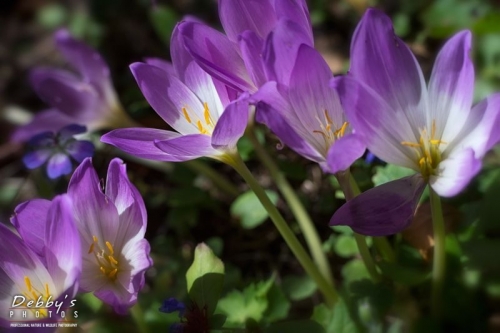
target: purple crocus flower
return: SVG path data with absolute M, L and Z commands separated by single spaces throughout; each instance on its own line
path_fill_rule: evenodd
M 334 174 L 348 169 L 355 160 L 363 155 L 366 147 L 353 132 L 351 126 L 345 116 L 337 91 L 330 89 L 330 81 L 333 77 L 330 69 L 325 61 L 315 49 L 305 44 L 298 46 L 296 58 L 286 79 L 281 75 L 281 82 L 269 81 L 252 97 L 261 102 L 257 104 L 257 120 L 267 124 L 278 136 L 282 141 L 303 156 L 320 164 L 324 171 Z M 273 49 L 282 47 L 283 43 L 276 43 L 279 37 L 268 41 L 268 48 Z M 278 65 L 271 62 L 270 67 Z M 283 51 L 271 51 L 276 54 Z
M 293 45 L 300 45 L 295 41 L 299 38 L 312 47 L 314 42 L 308 10 L 305 0 L 220 0 L 219 5 L 219 16 L 226 35 L 200 22 L 189 20 L 180 23 L 175 29 L 179 30 L 186 48 L 198 64 L 209 74 L 238 92 L 254 92 L 271 77 L 276 74 L 265 68 L 263 58 L 282 58 L 293 57 L 293 53 L 288 50 L 286 55 L 267 52 L 263 49 L 265 40 L 272 37 L 272 31 L 278 26 L 280 32 L 287 33 L 290 41 L 294 40 Z M 286 71 L 288 62 L 285 61 L 280 69 Z M 287 49 L 283 46 L 279 51 Z
M 147 217 L 143 200 L 138 191 L 128 179 L 125 166 L 121 160 L 116 158 L 110 162 L 104 192 L 101 188 L 101 183 L 91 163 L 91 159 L 87 158 L 75 171 L 70 181 L 68 193 L 74 202 L 74 217 L 81 239 L 83 261 L 80 285 L 81 290 L 85 292 L 91 292 L 104 302 L 111 305 L 117 313 L 126 313 L 127 309 L 136 303 L 138 293 L 144 285 L 144 275 L 146 270 L 153 265 L 149 256 L 150 248 L 148 241 L 144 237 L 146 229 Z
M 27 140 L 37 133 L 49 131 L 56 131 L 66 125 L 77 123 L 86 125 L 91 130 L 106 128 L 115 128 L 129 125 L 131 122 L 122 109 L 111 81 L 109 68 L 99 53 L 82 42 L 75 39 L 65 30 L 59 30 L 55 35 L 56 44 L 59 50 L 78 74 L 65 70 L 50 68 L 38 68 L 32 71 L 30 78 L 31 83 L 39 97 L 50 106 L 50 109 L 38 113 L 31 122 L 19 128 L 12 136 L 12 140 L 22 142 Z
M 425 185 L 429 184 L 438 195 L 447 197 L 457 195 L 480 169 L 482 156 L 500 139 L 500 94 L 494 94 L 472 107 L 474 76 L 474 68 L 469 55 L 471 48 L 471 32 L 461 31 L 448 40 L 437 57 L 428 86 L 426 86 L 422 73 L 414 56 L 404 42 L 395 35 L 390 19 L 380 11 L 369 9 L 358 26 L 353 38 L 351 53 L 351 69 L 349 74 L 336 82 L 349 120 L 361 135 L 370 151 L 385 161 L 415 170 L 418 174 L 388 183 L 370 190 L 350 201 L 338 210 L 331 220 L 331 225 L 344 224 L 349 225 L 357 232 L 369 235 L 384 235 L 396 233 L 403 229 L 411 222 L 415 208 Z
M 27 233 L 21 232 L 21 238 L 4 225 L 0 223 L 0 286 L 0 326 L 8 327 L 11 320 L 58 320 L 61 309 L 66 312 L 73 304 L 71 304 L 78 289 L 82 261 L 79 235 L 74 222 L 72 211 L 72 200 L 66 195 L 55 197 L 52 203 L 44 200 L 42 204 L 46 212 L 45 219 L 36 219 L 38 213 L 30 208 L 24 210 L 25 204 L 21 204 L 18 208 L 22 216 L 15 215 L 13 219 L 18 230 L 31 230 Z M 18 306 L 26 307 L 29 301 L 34 301 L 32 309 L 26 312 L 28 318 L 23 318 Z M 62 302 L 59 311 L 55 307 L 51 314 L 48 313 L 57 302 Z M 36 306 L 37 301 L 43 303 Z M 39 317 L 35 317 L 37 309 Z M 35 236 L 34 229 L 38 232 Z
M 101 141 L 115 146 L 132 155 L 149 159 L 165 161 L 184 161 L 206 156 L 223 161 L 234 151 L 237 141 L 244 133 L 249 117 L 247 98 L 246 93 L 237 98 L 235 91 L 214 79 L 201 69 L 185 49 L 177 29 L 172 36 L 171 46 L 172 66 L 154 60 L 149 63 L 135 63 L 130 66 L 133 74 L 146 99 L 155 111 L 177 132 L 146 128 L 131 128 L 114 130 L 102 137 Z
M 64 127 L 57 133 L 48 131 L 36 135 L 29 140 L 28 145 L 29 152 L 23 157 L 23 161 L 26 167 L 30 169 L 34 169 L 39 167 L 47 162 L 47 174 L 49 178 L 54 179 L 70 173 L 73 170 L 72 159 L 78 163 L 82 162 L 85 158 L 93 156 L 94 150 L 94 145 L 89 141 L 75 139 L 74 136 L 86 132 L 86 127 L 72 124 Z

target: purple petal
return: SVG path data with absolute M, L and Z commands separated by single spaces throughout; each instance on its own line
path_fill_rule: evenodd
M 328 168 L 330 173 L 334 174 L 340 171 L 346 170 L 359 158 L 365 153 L 366 147 L 359 137 L 354 134 L 349 134 L 335 141 L 335 142 L 330 148 L 328 152 L 327 159 Z
M 75 285 L 73 296 L 78 288 L 77 282 L 81 274 L 82 257 L 80 239 L 73 216 L 72 201 L 68 195 L 64 195 L 55 197 L 48 212 L 47 219 L 47 226 L 45 232 L 45 256 L 47 263 L 47 269 L 51 275 L 55 284 L 64 290 Z
M 92 165 L 90 158 L 86 158 L 76 169 L 71 178 L 68 188 L 68 193 L 73 200 L 73 204 L 76 224 L 82 239 L 82 246 L 86 251 L 93 241 L 93 236 L 96 236 L 101 243 L 108 241 L 112 244 L 115 244 L 116 232 L 119 227 L 119 220 L 117 211 L 114 205 L 104 194 L 101 189 L 101 183 Z M 82 288 L 86 290 L 91 290 L 84 280 L 82 278 Z
M 200 134 L 192 134 L 190 135 L 186 135 L 176 138 L 162 141 L 156 140 L 155 145 L 160 149 L 169 154 L 186 160 L 205 156 L 209 157 L 221 154 L 211 146 L 211 136 Z
M 110 85 L 110 73 L 107 65 L 99 53 L 84 43 L 73 38 L 67 30 L 59 30 L 55 35 L 57 46 L 63 54 L 68 62 L 79 72 L 87 82 L 90 82 L 102 87 Z
M 280 20 L 274 30 L 268 35 L 263 53 L 263 58 L 266 74 L 269 80 L 275 81 L 284 85 L 288 85 L 293 68 L 295 67 L 296 57 L 299 47 L 303 44 L 312 46 L 309 35 L 305 34 L 303 29 L 294 22 L 287 20 Z M 332 72 L 329 69 L 330 77 Z
M 481 169 L 481 161 L 475 157 L 473 149 L 468 148 L 455 153 L 440 162 L 436 176 L 432 175 L 429 180 L 430 185 L 438 195 L 445 197 L 450 197 L 458 194 L 467 186 L 470 181 Z
M 412 148 L 401 145 L 402 141 L 418 142 L 412 127 L 402 112 L 398 112 L 394 110 L 374 91 L 369 87 L 349 76 L 344 76 L 331 81 L 338 93 L 348 120 L 356 130 L 356 134 L 360 136 L 369 150 L 384 161 L 416 170 L 420 170 L 415 160 Z
M 273 7 L 270 1 L 252 0 L 219 0 L 219 16 L 223 27 L 229 39 L 234 42 L 238 41 L 238 36 L 248 29 L 253 32 L 263 40 L 273 28 L 276 22 L 276 15 Z
M 75 120 L 71 117 L 55 109 L 49 109 L 40 112 L 36 114 L 32 120 L 27 124 L 19 127 L 12 135 L 11 140 L 15 142 L 24 142 L 31 138 L 35 134 L 47 131 L 56 132 L 61 128 L 74 122 Z
M 92 157 L 94 153 L 95 149 L 95 148 L 92 142 L 88 141 L 77 141 L 75 140 L 65 145 L 64 149 L 69 155 L 79 163 L 83 161 L 85 158 Z
M 308 36 L 309 41 L 305 44 L 312 46 L 314 45 L 314 41 L 310 17 L 306 1 L 304 0 L 275 0 L 275 8 L 278 19 L 286 19 L 294 22 L 303 29 Z
M 42 148 L 51 148 L 55 146 L 55 136 L 54 132 L 48 131 L 47 132 L 43 132 L 35 135 L 28 141 L 28 145 L 31 146 Z
M 169 155 L 157 147 L 154 142 L 156 140 L 167 140 L 179 137 L 179 133 L 157 129 L 145 128 L 128 128 L 124 129 L 119 129 L 111 131 L 101 137 L 101 141 L 114 146 L 134 156 L 147 159 L 162 161 L 170 161 L 174 162 L 184 160 L 177 157 Z
M 235 44 L 229 40 L 226 36 L 212 28 L 200 23 L 187 21 L 179 23 L 178 28 L 183 38 L 186 47 L 190 54 L 205 71 L 218 80 L 238 91 L 255 91 L 255 88 L 249 77 L 244 63 L 239 53 Z
M 227 106 L 224 112 L 219 119 L 214 129 L 211 142 L 213 148 L 218 149 L 229 150 L 235 147 L 238 141 L 244 134 L 249 118 L 249 107 L 248 94 L 243 94 L 240 98 Z
M 26 245 L 35 252 L 38 256 L 42 257 L 45 244 L 45 233 L 48 211 L 52 202 L 44 199 L 34 199 L 20 204 L 14 209 L 14 214 L 11 218 L 11 222 L 21 236 Z
M 252 81 L 256 86 L 260 86 L 267 82 L 266 75 L 262 55 L 264 44 L 263 40 L 256 35 L 253 31 L 244 31 L 240 36 L 238 42 L 242 55 L 245 64 Z
M 436 132 L 436 137 L 441 138 L 445 142 L 452 142 L 462 128 L 467 122 L 472 103 L 474 87 L 474 68 L 470 57 L 471 45 L 471 35 L 470 31 L 462 31 L 450 38 L 439 53 L 434 66 L 429 84 L 429 103 L 430 117 L 436 124 L 436 128 L 442 132 Z
M 354 34 L 351 49 L 351 63 L 350 74 L 377 92 L 393 110 L 403 113 L 410 123 L 414 125 L 415 131 L 427 125 L 425 112 L 427 96 L 427 91 L 421 70 L 413 54 L 404 42 L 395 35 L 390 18 L 381 11 L 371 8 L 366 11 Z
M 203 107 L 202 103 L 196 95 L 182 82 L 176 77 L 167 75 L 164 71 L 154 66 L 141 63 L 135 63 L 129 66 L 144 96 L 151 106 L 168 124 L 182 134 L 198 132 L 195 124 L 186 119 L 182 115 L 184 107 L 189 114 L 203 115 Z
M 116 242 L 113 247 L 121 248 L 131 239 L 135 237 L 143 238 L 146 229 L 147 215 L 144 202 L 139 192 L 128 179 L 126 171 L 126 166 L 121 159 L 115 158 L 109 164 L 106 182 L 105 195 L 114 203 L 120 218 L 120 227 L 117 231 Z
M 100 96 L 93 86 L 88 83 L 80 81 L 73 77 L 60 75 L 60 71 L 41 69 L 33 71 L 31 75 L 32 81 L 36 83 L 34 87 L 39 97 L 52 107 L 58 109 L 74 119 L 72 123 L 79 122 L 86 123 L 100 116 L 98 106 L 100 102 Z
M 412 221 L 415 210 L 426 184 L 420 175 L 414 175 L 380 185 L 365 192 L 359 195 L 347 202 L 336 211 L 330 221 L 330 226 L 341 225 L 348 225 L 357 233 L 370 236 L 383 236 L 395 234 L 406 228 Z
M 47 174 L 49 178 L 54 179 L 64 175 L 70 174 L 73 169 L 70 158 L 66 154 L 62 153 L 55 153 L 49 160 L 47 166 Z
M 177 75 L 174 67 L 172 63 L 168 61 L 158 58 L 145 58 L 144 60 L 147 64 L 155 66 L 162 69 L 163 70 L 169 75 L 177 76 L 175 75 Z
M 39 167 L 42 165 L 51 157 L 53 153 L 53 149 L 51 148 L 41 148 L 43 149 L 39 149 L 29 152 L 23 156 L 23 162 L 25 166 L 29 169 L 34 169 Z

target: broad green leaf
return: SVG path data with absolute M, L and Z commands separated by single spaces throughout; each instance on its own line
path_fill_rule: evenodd
M 352 259 L 342 267 L 342 275 L 344 278 L 346 283 L 353 282 L 351 281 L 361 280 L 366 278 L 370 278 L 369 274 L 362 260 L 358 259 Z
M 232 215 L 240 220 L 243 227 L 247 229 L 251 229 L 256 227 L 261 224 L 267 219 L 268 215 L 267 211 L 262 205 L 257 197 L 253 191 L 247 191 L 239 196 L 233 203 L 231 206 L 230 211 Z M 268 190 L 266 192 L 269 198 L 273 204 L 276 204 L 278 200 L 278 195 L 276 192 Z
M 309 276 L 305 275 L 303 276 L 285 276 L 283 279 L 282 287 L 285 293 L 291 300 L 298 301 L 310 297 L 317 289 L 317 285 Z
M 311 319 L 317 321 L 324 328 L 326 332 L 343 333 L 358 333 L 359 331 L 357 327 L 355 322 L 351 318 L 348 309 L 344 301 L 340 300 L 336 304 L 333 309 L 329 309 L 323 304 L 316 306 Z
M 359 252 L 355 238 L 353 237 L 354 236 L 342 234 L 344 235 L 339 235 L 336 240 L 334 247 L 334 250 L 336 254 L 342 257 L 347 258 L 351 257 L 355 255 Z
M 179 20 L 178 15 L 170 7 L 162 5 L 157 5 L 152 10 L 150 14 L 150 18 L 153 26 L 156 32 L 160 39 L 166 43 L 169 43 L 172 32 L 176 24 Z
M 384 166 L 379 166 L 375 167 L 375 175 L 371 178 L 375 186 L 378 186 L 385 183 L 405 177 L 409 176 L 415 173 L 413 170 L 392 164 L 388 164 Z
M 299 320 L 297 321 L 285 322 L 274 324 L 265 329 L 264 333 L 306 333 L 325 333 L 325 329 L 321 325 L 316 322 L 312 320 Z
M 207 307 L 208 314 L 211 315 L 214 311 L 220 296 L 223 287 L 224 279 L 224 265 L 222 261 L 214 255 L 211 249 L 203 243 L 199 243 L 195 250 L 194 259 L 193 263 L 186 273 L 187 289 L 191 300 L 197 304 L 199 308 Z
M 284 319 L 288 316 L 288 313 L 290 309 L 290 302 L 285 296 L 282 290 L 274 283 L 269 290 L 267 294 L 268 306 L 264 315 L 266 321 L 271 322 L 279 320 Z

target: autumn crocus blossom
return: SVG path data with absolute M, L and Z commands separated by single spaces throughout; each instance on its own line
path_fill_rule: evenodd
M 36 201 L 35 206 L 42 204 L 46 213 L 43 219 L 37 219 L 38 213 L 30 203 L 24 203 L 18 206 L 12 220 L 21 237 L 10 230 L 4 225 L 0 223 L 0 286 L 0 325 L 8 327 L 11 321 L 20 320 L 48 320 L 56 321 L 61 319 L 60 313 L 61 307 L 69 317 L 68 309 L 73 306 L 72 302 L 78 289 L 82 261 L 79 235 L 74 222 L 72 211 L 72 200 L 66 195 L 56 197 L 51 203 L 45 200 Z M 30 301 L 42 303 L 44 305 L 32 306 L 31 310 L 25 311 L 27 317 L 23 317 L 22 312 Z M 62 305 L 58 310 L 54 307 L 52 317 L 48 313 L 56 302 Z M 23 310 L 15 310 L 21 306 Z
M 85 125 L 90 131 L 105 128 L 115 128 L 129 125 L 131 122 L 121 107 L 112 84 L 109 68 L 100 54 L 84 43 L 73 38 L 68 31 L 63 29 L 56 32 L 55 37 L 56 46 L 71 66 L 77 73 L 65 70 L 52 68 L 38 68 L 33 70 L 30 75 L 31 84 L 38 95 L 50 108 L 36 114 L 31 122 L 26 125 L 19 127 L 12 137 L 14 141 L 22 142 L 27 140 L 37 133 L 49 131 L 57 131 L 66 125 L 73 124 Z
M 474 76 L 474 68 L 469 54 L 471 49 L 471 32 L 461 31 L 449 39 L 438 54 L 428 85 L 426 85 L 422 73 L 414 56 L 404 42 L 395 35 L 389 17 L 373 8 L 365 13 L 354 35 L 351 51 L 351 68 L 349 74 L 335 82 L 349 120 L 361 135 L 369 150 L 385 161 L 415 170 L 417 174 L 376 187 L 348 202 L 336 212 L 331 221 L 331 225 L 344 224 L 349 225 L 357 232 L 369 235 L 385 235 L 395 233 L 405 228 L 411 221 L 415 208 L 426 183 L 439 195 L 447 197 L 459 194 L 480 169 L 482 156 L 500 139 L 499 121 L 500 94 L 494 94 L 472 107 Z
M 177 31 L 173 34 L 171 43 L 172 67 L 150 60 L 151 63 L 135 63 L 130 66 L 133 74 L 146 99 L 152 107 L 176 132 L 147 128 L 130 128 L 111 131 L 102 137 L 101 141 L 115 146 L 126 152 L 139 157 L 163 161 L 185 161 L 205 156 L 224 161 L 234 151 L 237 141 L 244 133 L 249 117 L 248 105 L 245 94 L 236 97 L 236 92 L 211 77 L 197 65 L 186 50 Z
M 147 222 L 147 216 L 143 200 L 136 188 L 129 181 L 126 172 L 126 167 L 120 159 L 113 159 L 110 163 L 104 190 L 101 189 L 101 183 L 91 163 L 91 159 L 87 157 L 75 171 L 71 179 L 68 189 L 68 194 L 74 201 L 74 218 L 81 238 L 82 264 L 82 274 L 80 284 L 80 289 L 85 292 L 93 292 L 95 296 L 113 307 L 117 313 L 125 313 L 137 300 L 138 292 L 143 288 L 145 271 L 152 266 L 152 261 L 149 256 L 150 248 L 148 241 L 144 238 Z

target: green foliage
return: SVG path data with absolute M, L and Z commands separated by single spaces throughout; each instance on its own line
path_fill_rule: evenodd
M 196 246 L 193 263 L 186 273 L 187 289 L 191 300 L 197 304 L 199 308 L 204 308 L 206 305 L 208 315 L 210 315 L 214 312 L 222 290 L 224 282 L 224 265 L 222 261 L 214 255 L 211 249 L 203 243 Z
M 150 17 L 151 21 L 156 33 L 161 40 L 168 44 L 170 41 L 170 37 L 175 26 L 179 20 L 179 17 L 175 11 L 171 7 L 163 5 L 158 5 L 150 11 Z
M 319 305 L 314 308 L 312 319 L 316 321 L 322 325 L 326 332 L 345 333 L 359 333 L 360 331 L 355 322 L 351 318 L 349 310 L 344 301 L 340 300 L 336 303 L 333 309 L 329 309 L 326 305 L 322 304 Z
M 290 275 L 283 278 L 282 286 L 285 293 L 289 299 L 296 301 L 302 300 L 306 298 L 311 296 L 317 290 L 317 286 L 315 282 L 308 276 L 294 276 Z
M 407 168 L 398 166 L 393 164 L 388 164 L 384 166 L 379 166 L 375 167 L 375 173 L 372 179 L 375 186 L 378 186 L 385 183 L 415 174 L 415 171 Z
M 240 220 L 242 226 L 246 229 L 251 229 L 256 227 L 263 223 L 267 219 L 268 215 L 267 211 L 262 205 L 257 197 L 253 191 L 247 191 L 239 196 L 233 203 L 230 209 L 232 215 Z M 275 191 L 267 190 L 266 192 L 270 200 L 275 204 L 277 203 L 278 199 L 278 195 Z

